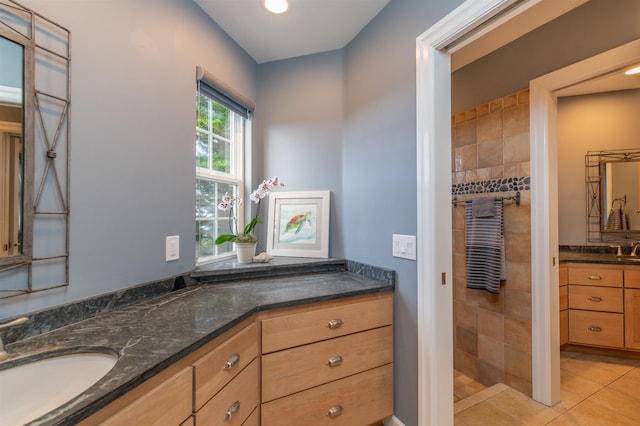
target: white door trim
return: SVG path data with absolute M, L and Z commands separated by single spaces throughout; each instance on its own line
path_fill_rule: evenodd
M 419 252 L 417 268 L 418 286 L 418 417 L 420 425 L 453 425 L 453 367 L 452 256 L 451 179 L 451 53 L 442 50 L 513 3 L 513 0 L 467 0 L 416 39 L 417 139 L 417 233 Z M 534 377 L 536 381 L 549 381 L 551 377 L 539 377 L 534 364 Z M 520 6 L 523 11 L 527 4 L 538 0 L 527 0 Z M 537 236 L 532 234 L 532 248 Z M 542 389 L 551 387 L 544 385 Z
M 553 405 L 560 401 L 559 348 L 558 242 L 557 135 L 557 98 L 554 91 L 620 68 L 640 60 L 640 39 L 616 48 L 530 81 L 530 145 L 531 177 L 531 227 L 532 243 L 531 258 L 532 280 L 532 332 L 533 398 L 547 405 Z

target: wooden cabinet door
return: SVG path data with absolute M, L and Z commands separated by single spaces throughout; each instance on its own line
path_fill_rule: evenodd
M 625 348 L 640 350 L 640 290 L 636 289 L 625 289 Z

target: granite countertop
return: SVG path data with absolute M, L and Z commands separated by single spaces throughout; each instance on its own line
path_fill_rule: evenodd
M 7 345 L 9 357 L 4 366 L 22 363 L 26 357 L 43 353 L 100 350 L 112 350 L 118 352 L 119 360 L 110 372 L 83 394 L 33 422 L 34 425 L 73 424 L 88 416 L 245 319 L 260 311 L 328 300 L 357 295 L 393 290 L 395 279 L 393 271 L 343 261 L 329 263 L 342 269 L 329 270 L 302 273 L 298 265 L 298 273 L 264 278 L 232 278 L 236 281 L 191 286 L 120 309 L 93 317 L 58 329 Z M 214 274 L 217 280 L 222 280 L 224 275 L 219 271 Z M 381 270 L 382 275 L 393 279 L 375 279 Z M 201 281 L 207 277 L 207 273 L 199 273 Z
M 585 263 L 614 264 L 625 265 L 640 265 L 640 256 L 636 257 L 632 257 L 625 255 L 619 257 L 612 253 L 596 253 L 573 251 L 559 251 L 559 258 L 560 262 L 578 263 L 576 262 Z

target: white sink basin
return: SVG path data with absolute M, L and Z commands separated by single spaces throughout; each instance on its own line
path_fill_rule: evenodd
M 117 361 L 116 353 L 96 352 L 88 352 L 60 355 L 55 355 L 16 366 L 0 371 L 0 426 L 17 425 L 23 425 L 47 413 L 79 395 L 90 387 L 111 370 Z

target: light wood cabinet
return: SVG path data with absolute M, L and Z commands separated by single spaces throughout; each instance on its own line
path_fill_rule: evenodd
M 568 268 L 562 264 L 559 268 L 559 307 L 560 313 L 559 317 L 560 321 L 560 345 L 568 344 Z
M 568 341 L 563 343 L 563 312 L 561 309 L 561 344 L 567 343 L 630 350 L 640 350 L 640 266 L 628 265 L 568 263 L 566 267 L 568 295 Z M 560 295 L 562 307 L 562 267 Z
M 625 288 L 625 344 L 626 348 L 637 350 L 640 350 L 640 289 L 632 288 Z
M 364 425 L 374 423 L 393 414 L 393 300 L 391 292 L 385 292 L 262 312 L 244 321 L 124 395 L 83 421 L 82 425 L 158 424 L 187 426 L 220 425 L 240 426 L 321 424 L 344 425 Z
M 312 307 L 296 308 L 279 312 L 274 312 L 262 320 L 262 393 L 261 424 L 265 426 L 274 425 L 278 426 L 307 424 L 366 425 L 381 420 L 393 414 L 393 332 L 392 328 L 393 302 L 391 294 L 378 294 L 356 299 L 327 303 Z

